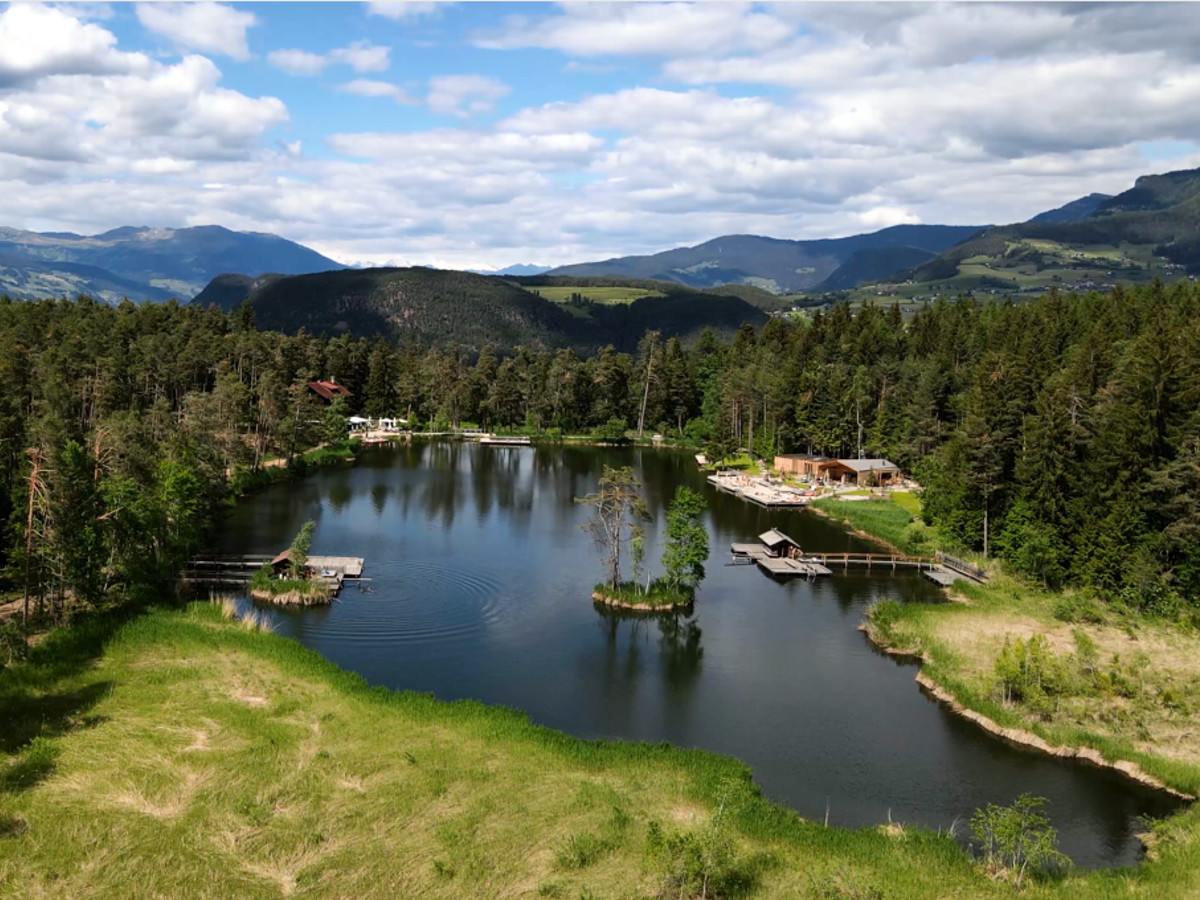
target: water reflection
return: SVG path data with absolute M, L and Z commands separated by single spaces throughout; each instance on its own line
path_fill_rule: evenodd
M 922 603 L 942 598 L 940 592 L 914 572 L 846 570 L 814 582 L 772 579 L 753 566 L 725 566 L 728 546 L 777 526 L 813 551 L 864 551 L 872 546 L 812 513 L 764 510 L 710 488 L 688 454 L 575 447 L 523 448 L 419 443 L 365 453 L 356 467 L 322 470 L 299 482 L 272 486 L 234 510 L 222 535 L 224 553 L 274 553 L 287 546 L 303 520 L 317 519 L 314 553 L 364 556 L 372 593 L 347 592 L 328 608 L 271 613 L 279 630 L 377 684 L 433 692 L 443 698 L 467 697 L 525 709 L 535 720 L 582 736 L 673 742 L 735 755 L 749 763 L 766 794 L 815 819 L 823 816 L 828 797 L 832 824 L 858 826 L 893 819 L 943 829 L 987 802 L 1009 803 L 1023 790 L 1047 797 L 1066 852 L 1082 865 L 1127 863 L 1137 858 L 1138 815 L 1168 813 L 1175 805 L 1101 772 L 1015 750 L 944 712 L 915 689 L 912 668 L 876 652 L 855 629 L 869 605 L 883 598 Z M 573 500 L 593 490 L 605 465 L 632 465 L 644 484 L 649 512 L 646 558 L 659 559 L 666 505 L 681 483 L 704 492 L 713 552 L 693 611 L 653 617 L 594 606 L 589 597 L 602 568 L 581 528 L 588 511 Z

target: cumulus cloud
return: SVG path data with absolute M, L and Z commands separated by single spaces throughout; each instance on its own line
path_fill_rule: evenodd
M 388 82 L 366 79 L 358 79 L 339 85 L 339 90 L 359 96 L 377 98 L 389 98 L 406 105 L 415 104 L 416 100 L 409 96 L 405 90 L 399 86 Z
M 386 70 L 389 66 L 390 47 L 372 44 L 364 40 L 355 42 L 345 47 L 336 49 L 330 52 L 329 57 L 333 62 L 341 63 L 347 65 L 359 73 L 377 72 Z
M 496 101 L 510 94 L 511 88 L 498 79 L 481 75 L 480 74 L 437 76 L 430 79 L 426 101 L 430 109 L 437 114 L 464 117 L 494 110 Z
M 201 51 L 226 55 L 238 60 L 249 58 L 246 31 L 257 23 L 257 17 L 252 13 L 214 2 L 192 3 L 139 3 L 136 8 L 138 20 L 147 30 L 167 38 L 181 46 Z
M 267 59 L 270 64 L 291 75 L 306 76 L 313 76 L 321 74 L 330 62 L 325 56 L 298 49 L 278 49 L 267 53 Z
M 426 0 L 381 0 L 381 2 L 367 2 L 368 14 L 389 18 L 397 21 L 414 19 L 426 16 L 438 15 L 444 8 L 455 4 L 444 2 L 426 2 Z
M 534 47 L 559 50 L 577 56 L 626 55 L 673 56 L 744 50 L 760 51 L 778 45 L 792 35 L 793 28 L 772 14 L 757 11 L 748 3 L 671 3 L 633 2 L 629 3 L 574 3 L 564 5 L 557 14 L 533 20 L 520 16 L 509 17 L 502 29 L 494 32 L 478 32 L 473 39 L 478 46 L 495 49 Z
M 260 151 L 263 134 L 288 118 L 282 101 L 270 97 L 254 98 L 220 86 L 221 71 L 206 57 L 191 54 L 170 65 L 116 49 L 115 37 L 100 26 L 82 22 L 58 8 L 18 5 L 0 12 L 0 60 L 5 68 L 0 95 L 0 177 L 13 173 L 47 182 L 79 178 L 113 178 L 126 174 L 155 178 L 188 174 L 203 162 L 249 158 Z
M 1119 192 L 1145 172 L 1200 166 L 1200 19 L 1183 7 L 1103 5 L 875 4 L 684 5 L 645 3 L 546 8 L 473 42 L 557 49 L 580 68 L 618 63 L 632 73 L 652 64 L 656 74 L 633 86 L 516 108 L 497 123 L 460 119 L 491 110 L 510 88 L 487 74 L 435 76 L 421 100 L 450 124 L 435 129 L 382 108 L 370 127 L 328 136 L 320 149 L 279 132 L 289 113 L 280 101 L 231 91 L 210 59 L 192 55 L 172 65 L 119 49 L 113 35 L 67 8 L 12 6 L 0 10 L 0 189 L 6 198 L 6 220 L 23 226 L 86 231 L 132 222 L 168 225 L 207 223 L 281 233 L 339 258 L 477 267 L 528 259 L 551 264 L 654 251 L 734 232 L 805 238 L 845 235 L 912 221 L 970 224 L 1017 221 L 1092 191 Z M 267 61 L 287 71 L 343 71 L 338 91 L 406 102 L 403 88 L 377 73 L 388 67 L 388 49 L 357 43 L 332 52 L 274 50 Z M 553 59 L 546 80 L 561 72 L 563 59 Z
M 93 75 L 148 71 L 151 67 L 151 60 L 142 54 L 124 53 L 117 50 L 115 36 L 100 26 L 83 22 L 64 11 L 53 7 L 22 3 L 7 6 L 0 14 L 0 89 L 35 80 L 46 75 Z

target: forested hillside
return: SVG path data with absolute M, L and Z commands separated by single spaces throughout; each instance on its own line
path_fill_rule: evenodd
M 982 226 L 896 225 L 871 233 L 832 239 L 790 240 L 751 235 L 725 235 L 692 247 L 677 248 L 646 256 L 632 256 L 563 266 L 550 271 L 548 275 L 568 277 L 630 277 L 672 282 L 695 287 L 709 287 L 727 284 L 747 284 L 778 294 L 812 289 L 831 275 L 858 251 L 885 248 L 906 248 L 927 255 L 936 254 L 975 234 Z
M 1200 287 L 1184 284 L 1070 296 L 1053 293 L 1030 303 L 935 302 L 906 323 L 897 309 L 837 307 L 806 322 L 773 319 L 760 330 L 744 324 L 727 344 L 708 329 L 690 346 L 651 330 L 630 355 L 606 346 L 588 357 L 569 349 L 487 346 L 480 352 L 342 335 L 333 338 L 259 331 L 245 306 L 232 314 L 196 306 L 0 301 L 0 515 L 6 523 L 0 554 L 9 584 L 54 596 L 98 597 L 115 585 L 163 582 L 202 538 L 229 487 L 265 461 L 345 434 L 345 413 L 401 414 L 438 429 L 469 422 L 488 428 L 518 426 L 544 433 L 620 432 L 637 427 L 690 438 L 718 458 L 746 445 L 768 459 L 780 450 L 891 457 L 922 479 L 926 517 L 952 542 L 999 556 L 1046 585 L 1084 584 L 1139 609 L 1167 610 L 1200 597 L 1200 320 Z M 317 377 L 333 377 L 353 391 L 349 403 L 326 409 L 304 385 Z
M 622 282 L 655 295 L 665 286 L 669 296 L 655 296 L 620 305 L 581 303 L 568 308 L 540 297 L 523 286 L 558 284 L 558 280 L 541 277 L 507 278 L 417 267 L 334 271 L 287 278 L 270 276 L 257 279 L 229 275 L 217 277 L 193 302 L 198 305 L 215 303 L 227 311 L 246 301 L 262 327 L 292 333 L 305 328 L 309 333 L 335 336 L 344 333 L 425 344 L 447 342 L 477 351 L 488 343 L 506 347 L 521 345 L 547 348 L 568 347 L 587 352 L 609 344 L 632 350 L 646 329 L 661 329 L 665 335 L 691 340 L 706 326 L 728 334 L 744 323 L 761 324 L 767 318 L 762 311 L 737 297 L 716 295 L 652 282 Z

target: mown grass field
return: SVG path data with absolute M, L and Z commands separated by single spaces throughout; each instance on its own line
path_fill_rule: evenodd
M 547 300 L 558 303 L 567 303 L 573 295 L 577 294 L 590 301 L 605 304 L 625 304 L 644 297 L 658 297 L 665 296 L 660 291 L 631 287 L 596 287 L 579 285 L 577 286 L 531 286 L 526 289 Z
M 104 625 L 50 638 L 30 663 L 0 676 L 0 709 L 5 725 L 0 749 L 0 895 L 16 897 L 555 897 L 626 898 L 663 896 L 664 870 L 646 854 L 652 821 L 670 833 L 709 833 L 718 809 L 733 850 L 738 886 L 728 896 L 854 898 L 1008 897 L 1013 888 L 985 877 L 951 839 L 918 829 L 842 830 L 808 822 L 758 796 L 746 767 L 732 759 L 667 746 L 582 741 L 531 724 L 520 714 L 471 702 L 441 703 L 428 696 L 375 689 L 287 639 L 241 628 L 207 603 L 142 615 L 116 632 L 97 656 Z M 1190 813 L 1160 828 L 1159 861 L 1124 872 L 1075 874 L 1025 890 L 1024 896 L 1186 898 L 1200 890 L 1200 822 Z

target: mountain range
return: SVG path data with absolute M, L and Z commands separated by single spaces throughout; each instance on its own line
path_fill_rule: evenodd
M 547 275 L 574 277 L 628 277 L 678 283 L 694 287 L 712 287 L 724 284 L 749 284 L 777 294 L 834 289 L 821 286 L 829 279 L 835 284 L 863 281 L 860 271 L 881 277 L 899 268 L 912 268 L 981 231 L 985 226 L 897 225 L 871 233 L 840 238 L 798 241 L 750 235 L 726 235 L 692 247 L 678 248 L 646 256 L 632 256 L 559 267 L 549 271 Z
M 1200 274 L 1200 168 L 1139 177 L 1132 188 L 1115 196 L 1091 195 L 1020 224 L 992 228 L 977 234 L 893 279 L 943 286 L 951 290 L 1042 291 L 1054 285 L 1070 289 L 1102 288 L 1119 281 L 1133 283 Z
M 41 233 L 0 227 L 0 292 L 19 299 L 87 295 L 113 304 L 125 298 L 136 301 L 191 300 L 217 275 L 233 271 L 256 275 L 268 272 L 296 274 L 344 268 L 340 264 L 308 248 L 272 234 L 233 231 L 219 226 L 201 226 L 184 228 L 123 227 L 90 236 L 68 233 Z

